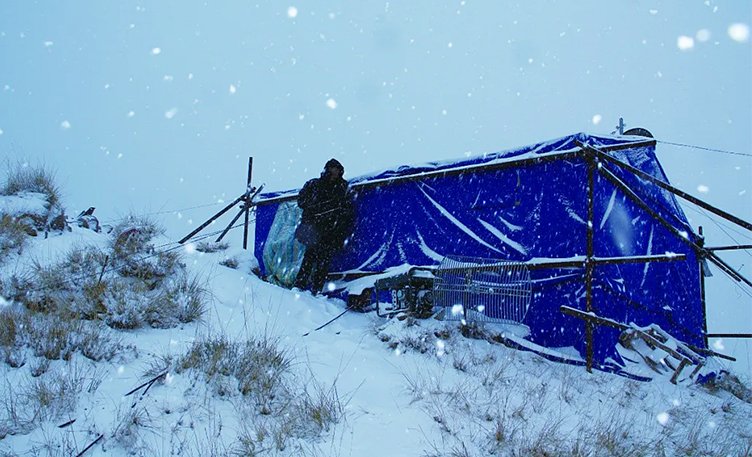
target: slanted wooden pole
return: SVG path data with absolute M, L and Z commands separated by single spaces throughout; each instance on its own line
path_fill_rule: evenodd
M 738 282 L 743 282 L 752 288 L 752 282 L 736 271 L 713 252 L 699 246 L 685 234 L 675 227 L 647 204 L 631 189 L 610 171 L 604 166 L 598 169 L 599 173 L 604 177 L 611 182 L 633 201 L 647 212 L 683 242 L 692 248 L 701 255 L 705 255 L 707 259 L 716 265 L 725 273 Z
M 235 223 L 240 217 L 244 213 L 245 209 L 241 208 L 240 210 L 220 235 L 214 242 L 219 243 L 224 237 L 232 228 Z
M 593 306 L 592 287 L 594 271 L 594 212 L 594 178 L 596 165 L 592 154 L 587 154 L 588 172 L 588 190 L 587 203 L 588 207 L 587 224 L 587 239 L 585 267 L 586 273 L 586 309 L 587 313 L 593 312 Z M 586 320 L 586 367 L 588 372 L 592 372 L 594 351 L 593 344 L 593 324 L 590 320 Z
M 247 246 L 249 227 L 249 215 L 251 204 L 249 200 L 251 184 L 252 177 L 252 173 L 253 157 L 249 157 L 246 194 L 245 209 L 244 238 L 243 236 L 243 249 L 247 251 Z
M 231 203 L 217 213 L 209 219 L 178 242 L 180 244 L 184 243 L 202 230 L 209 225 L 215 220 L 231 209 L 234 206 L 243 199 L 245 194 L 243 194 Z
M 615 328 L 623 331 L 631 328 L 630 326 L 610 319 L 598 316 L 593 313 L 586 313 L 578 309 L 563 305 L 560 308 L 560 312 L 581 319 L 594 322 L 596 324 Z M 736 362 L 736 358 L 726 355 L 704 348 L 700 348 L 690 344 L 681 343 L 691 350 L 699 354 L 713 356 Z M 717 334 L 710 334 L 709 337 L 713 337 Z
M 670 192 L 690 202 L 746 229 L 752 231 L 752 224 L 717 208 L 672 186 L 638 169 L 589 146 L 585 146 L 586 150 L 591 151 L 600 159 L 614 164 L 656 185 L 661 188 Z

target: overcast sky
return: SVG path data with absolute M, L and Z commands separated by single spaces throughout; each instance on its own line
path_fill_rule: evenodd
M 643 126 L 661 140 L 747 154 L 737 155 L 658 144 L 658 156 L 673 184 L 748 221 L 752 218 L 752 53 L 748 28 L 752 22 L 752 1 L 649 0 L 401 1 L 227 1 L 161 0 L 157 2 L 79 0 L 75 1 L 4 1 L 0 7 L 0 156 L 43 163 L 56 170 L 70 215 L 94 205 L 103 220 L 124 214 L 180 209 L 234 198 L 243 191 L 248 157 L 254 156 L 254 181 L 274 190 L 292 188 L 317 175 L 326 160 L 335 156 L 346 166 L 347 177 L 405 164 L 498 151 L 582 131 L 608 135 L 623 116 L 628 127 Z M 716 273 L 708 284 L 710 331 L 752 332 L 752 298 Z M 749 233 L 717 225 L 688 208 L 693 226 L 703 225 L 712 245 L 750 242 Z M 178 238 L 220 208 L 213 207 L 164 215 L 170 236 Z M 724 256 L 747 277 L 752 277 L 752 256 L 745 252 Z M 749 358 L 749 342 L 723 341 L 724 350 Z

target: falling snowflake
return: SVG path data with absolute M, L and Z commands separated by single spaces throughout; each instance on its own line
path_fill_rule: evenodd
M 669 414 L 666 412 L 662 412 L 657 415 L 657 419 L 660 424 L 665 426 L 668 422 L 669 420 Z
M 459 315 L 463 313 L 463 305 L 461 304 L 456 304 L 452 306 L 451 311 L 452 315 L 455 316 Z
M 696 37 L 697 41 L 702 42 L 707 42 L 711 37 L 711 33 L 708 29 L 702 29 L 697 32 Z
M 4 134 L 3 133 L 2 129 L 0 129 L 0 135 Z
M 287 11 L 287 13 L 288 17 L 293 18 L 295 18 L 296 17 L 298 13 L 298 9 L 296 7 L 292 6 L 290 6 Z
M 707 186 L 703 185 L 699 185 L 697 188 L 698 192 L 704 193 L 708 193 L 709 192 L 709 188 Z
M 749 37 L 749 25 L 741 23 L 731 24 L 728 29 L 728 33 L 729 37 L 735 41 L 740 42 L 744 42 L 748 41 Z
M 188 243 L 185 247 L 185 253 L 191 255 L 189 254 L 194 254 L 197 252 L 196 245 L 193 243 Z
M 714 349 L 718 350 L 716 351 L 721 351 L 725 349 L 725 347 L 722 339 L 717 339 L 713 344 Z
M 337 108 L 337 102 L 333 99 L 331 98 L 327 100 L 326 104 L 329 108 L 333 109 Z
M 66 120 L 62 122 L 60 126 L 62 128 L 60 129 L 66 130 L 71 128 L 71 125 L 69 121 Z
M 133 111 L 129 111 L 127 115 L 127 117 L 131 118 L 131 117 L 135 116 L 135 112 Z
M 602 118 L 602 116 L 600 115 L 594 115 L 592 119 L 592 123 L 595 125 L 597 125 L 601 122 Z
M 694 46 L 694 40 L 692 37 L 684 36 L 680 36 L 677 40 L 677 46 L 678 46 L 680 50 L 685 51 L 692 49 Z
M 158 47 L 156 47 L 152 49 L 151 52 L 152 55 L 157 55 L 161 53 L 161 49 Z
M 165 112 L 165 117 L 168 119 L 172 119 L 176 114 L 178 110 L 176 109 L 178 108 L 173 108 Z
M 53 42 L 51 41 L 45 41 L 44 44 L 45 47 L 49 47 L 53 45 Z
M 231 84 L 229 88 L 229 93 L 231 94 L 235 94 L 237 90 L 235 86 Z

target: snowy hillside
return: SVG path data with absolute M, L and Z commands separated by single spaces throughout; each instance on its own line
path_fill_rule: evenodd
M 669 381 L 670 371 L 660 374 L 644 366 L 642 374 L 654 379 L 646 382 L 550 361 L 534 353 L 512 349 L 495 341 L 493 334 L 508 330 L 491 326 L 470 334 L 457 323 L 431 319 L 390 319 L 350 312 L 318 331 L 314 330 L 346 309 L 344 302 L 283 289 L 261 281 L 251 273 L 256 260 L 238 246 L 237 230 L 229 243 L 217 244 L 204 239 L 182 246 L 161 237 L 157 226 L 147 218 L 134 217 L 96 233 L 92 218 L 85 223 L 71 220 L 71 228 L 15 237 L 6 236 L 29 228 L 20 215 L 47 211 L 49 197 L 24 194 L 1 197 L 3 216 L 2 302 L 0 310 L 3 352 L 0 429 L 0 450 L 7 455 L 319 455 L 323 456 L 616 455 L 749 455 L 752 450 L 752 394 L 731 375 L 700 386 L 685 372 L 676 386 Z M 702 373 L 720 373 L 722 365 L 712 359 Z

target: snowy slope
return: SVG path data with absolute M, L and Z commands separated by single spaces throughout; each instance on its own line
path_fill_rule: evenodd
M 113 330 L 122 348 L 114 358 L 95 362 L 76 352 L 69 361 L 54 360 L 43 375 L 31 376 L 43 359 L 27 351 L 25 364 L 17 368 L 2 364 L 4 425 L 11 421 L 8 395 L 15 392 L 19 417 L 35 382 L 51 382 L 60 373 L 83 384 L 76 401 L 46 412 L 29 430 L 4 436 L 0 448 L 10 455 L 75 455 L 102 435 L 86 455 L 225 455 L 250 451 L 246 437 L 254 437 L 257 455 L 335 455 L 342 456 L 421 455 L 481 455 L 490 451 L 502 455 L 529 455 L 534 452 L 574 453 L 577 448 L 587 455 L 600 455 L 607 448 L 620 455 L 635 450 L 676 452 L 687 449 L 688 455 L 742 455 L 749 446 L 751 406 L 723 390 L 712 392 L 682 377 L 678 386 L 670 383 L 667 376 L 644 371 L 656 379 L 644 382 L 549 361 L 533 353 L 511 349 L 489 340 L 462 337 L 455 321 L 379 319 L 371 314 L 347 313 L 319 331 L 311 331 L 344 311 L 344 302 L 289 291 L 263 282 L 250 273 L 256 261 L 239 247 L 236 230 L 230 247 L 213 253 L 201 253 L 191 244 L 181 249 L 183 263 L 206 280 L 213 294 L 202 322 L 166 329 Z M 287 439 L 282 450 L 274 443 L 274 417 L 260 414 L 250 394 L 239 394 L 233 376 L 221 376 L 207 383 L 205 376 L 164 364 L 166 358 L 183 355 L 196 342 L 214 338 L 240 343 L 250 340 L 272 341 L 292 361 L 290 383 L 315 398 L 332 399 L 343 408 L 343 417 L 312 434 Z M 22 256 L 11 256 L 3 265 L 3 278 L 21 272 L 30 262 L 49 263 L 70 249 L 87 244 L 105 246 L 109 236 L 74 226 L 72 232 L 31 239 Z M 169 372 L 147 389 L 125 396 L 166 366 Z M 229 257 L 237 260 L 237 270 L 218 264 Z M 714 360 L 708 369 L 722 368 Z

